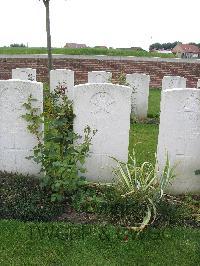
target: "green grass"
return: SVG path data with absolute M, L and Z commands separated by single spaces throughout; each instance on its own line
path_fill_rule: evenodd
M 159 125 L 155 124 L 139 123 L 132 123 L 130 129 L 129 148 L 129 152 L 131 153 L 134 147 L 135 149 L 137 158 L 139 163 L 146 161 L 153 163 L 155 162 L 155 155 L 157 148 L 157 141 L 158 137 Z M 149 98 L 149 102 L 148 117 L 158 119 L 160 114 L 160 103 L 161 91 L 158 89 L 151 89 L 150 91 Z
M 98 55 L 119 56 L 126 56 L 147 57 L 156 57 L 169 58 L 173 58 L 176 57 L 172 54 L 163 54 L 154 52 L 140 51 L 135 51 L 116 49 L 112 49 L 92 48 L 81 48 L 77 49 L 61 48 L 52 48 L 52 53 L 55 54 L 77 55 Z M 47 54 L 47 49 L 45 48 L 36 47 L 30 48 L 22 48 L 20 47 L 16 48 L 4 47 L 0 47 L 0 54 Z
M 159 117 L 160 111 L 160 104 L 161 94 L 161 90 L 159 89 L 150 89 L 149 98 L 148 116 L 148 117 L 152 118 Z
M 139 163 L 143 163 L 144 161 L 148 161 L 152 163 L 156 162 L 155 161 L 155 153 L 157 148 L 158 128 L 159 130 L 158 125 L 152 124 L 136 124 L 136 123 L 131 125 L 130 135 L 129 144 L 129 151 L 131 153 L 134 147 L 135 149 L 136 155 L 138 162 Z
M 2 220 L 0 223 L 1 230 L 0 251 L 0 265 L 71 265 L 151 265 L 199 265 L 200 261 L 199 252 L 199 247 L 200 231 L 196 229 L 183 228 L 159 229 L 150 229 L 143 233 L 137 238 L 135 234 L 127 232 L 123 229 L 118 230 L 111 226 L 104 227 L 104 231 L 100 226 L 88 225 L 83 227 L 72 225 L 65 223 L 26 223 L 15 221 L 10 221 Z M 124 240 L 127 235 L 128 241 Z

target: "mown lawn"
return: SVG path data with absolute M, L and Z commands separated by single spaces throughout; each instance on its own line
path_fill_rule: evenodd
M 150 89 L 149 98 L 148 116 L 150 118 L 152 118 L 159 117 L 160 111 L 160 104 L 161 94 L 161 90 L 159 89 Z
M 0 222 L 1 232 L 1 242 L 0 265 L 95 265 L 200 265 L 199 247 L 200 231 L 196 229 L 183 228 L 159 229 L 150 229 L 143 233 L 138 237 L 134 234 L 119 228 L 117 229 L 111 226 L 103 227 L 91 225 L 87 225 L 81 226 L 64 223 L 26 223 L 15 221 L 7 221 L 3 220 Z
M 153 163 L 155 162 L 155 155 L 157 147 L 157 142 L 158 136 L 159 126 L 157 123 L 153 123 L 157 121 L 158 121 L 160 113 L 160 103 L 161 91 L 158 89 L 151 89 L 150 92 L 149 96 L 149 100 L 148 117 L 156 121 L 152 121 L 152 123 L 135 123 L 131 124 L 130 131 L 129 148 L 129 152 L 132 153 L 134 147 L 135 150 L 138 162 L 139 163 L 146 161 Z
M 66 48 L 52 48 L 52 53 L 55 54 L 77 55 L 98 55 L 119 56 L 126 56 L 147 57 L 154 57 L 171 58 L 176 57 L 172 54 L 163 54 L 154 52 L 140 51 L 134 51 L 117 49 L 87 48 L 72 49 Z M 47 49 L 45 48 L 36 47 L 24 48 L 19 47 L 14 48 L 6 47 L 0 47 L 0 54 L 47 54 Z
M 152 124 L 136 124 L 136 123 L 131 125 L 130 137 L 129 146 L 129 151 L 130 155 L 133 150 L 133 147 L 135 150 L 137 159 L 139 164 L 145 161 L 148 161 L 152 163 L 155 162 L 155 153 L 157 148 L 157 144 L 158 132 L 159 128 L 158 125 Z

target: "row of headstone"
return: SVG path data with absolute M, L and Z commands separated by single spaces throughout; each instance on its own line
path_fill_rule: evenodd
M 145 74 L 133 73 L 135 74 L 126 74 L 126 84 L 132 88 L 131 101 L 131 116 L 139 120 L 143 120 L 147 118 L 149 92 L 150 76 Z M 74 83 L 74 71 L 66 69 L 58 69 L 50 71 L 50 88 L 52 92 L 57 88 L 64 89 L 70 99 L 73 100 L 74 94 L 74 89 L 73 91 Z M 186 88 L 186 78 L 178 76 L 164 76 L 162 80 L 162 91 L 167 89 L 178 88 Z M 88 73 L 88 83 L 111 83 L 112 77 L 112 73 L 104 71 L 92 71 Z M 12 70 L 12 79 L 17 79 L 18 78 L 24 80 L 36 80 L 36 70 L 29 68 L 18 68 Z M 200 87 L 200 79 L 197 83 L 197 88 Z
M 131 101 L 131 115 L 140 120 L 145 119 L 147 116 L 148 106 L 149 88 L 150 76 L 143 74 L 135 73 L 133 74 L 126 74 L 126 80 L 127 84 L 132 88 Z M 74 71 L 66 69 L 58 69 L 50 71 L 50 90 L 53 91 L 58 88 L 64 89 L 69 98 L 69 99 L 73 100 L 74 94 L 74 89 L 73 91 L 74 83 Z M 88 73 L 88 83 L 111 83 L 112 76 L 112 72 L 98 71 L 93 71 Z M 27 80 L 36 81 L 36 70 L 29 68 L 18 68 L 12 70 L 12 78 L 15 79 Z
M 131 100 L 132 88 L 125 86 L 106 83 L 93 83 L 74 86 L 73 94 L 74 110 L 76 116 L 74 123 L 74 131 L 82 136 L 85 127 L 89 125 L 91 129 L 97 130 L 97 134 L 93 137 L 90 155 L 86 161 L 87 172 L 86 178 L 97 181 L 111 181 L 112 177 L 112 170 L 116 164 L 112 157 L 127 162 L 128 158 L 129 131 L 130 125 Z M 171 193 L 199 192 L 200 188 L 200 166 L 199 162 L 200 154 L 200 90 L 183 88 L 175 89 L 168 88 L 162 92 L 160 125 L 158 143 L 158 155 L 159 167 L 161 170 L 165 163 L 166 155 L 168 154 L 171 165 L 176 165 L 176 177 L 170 189 Z M 20 117 L 26 112 L 23 103 L 27 101 L 28 96 L 31 94 L 38 100 L 33 104 L 42 112 L 43 104 L 43 87 L 41 83 L 30 81 L 14 80 L 0 81 L 0 171 L 16 172 L 27 174 L 37 175 L 39 171 L 39 166 L 31 160 L 25 159 L 32 154 L 31 150 L 35 146 L 37 142 L 34 136 L 27 131 L 27 122 Z
M 112 74 L 104 71 L 94 71 L 88 73 L 88 84 L 78 85 L 74 87 L 74 71 L 63 69 L 58 69 L 50 71 L 50 89 L 52 92 L 56 89 L 64 89 L 69 98 L 73 100 L 75 117 L 74 124 L 74 131 L 83 137 L 84 128 L 88 125 L 93 130 L 98 130 L 92 140 L 91 152 L 90 156 L 86 159 L 85 166 L 87 170 L 86 177 L 91 180 L 111 181 L 113 177 L 112 171 L 116 164 L 116 162 L 111 158 L 114 157 L 125 162 L 128 160 L 129 131 L 130 125 L 131 88 L 118 85 L 108 84 L 111 82 Z
M 135 73 L 136 74 L 126 74 L 126 82 L 128 86 L 132 88 L 131 101 L 131 113 L 138 119 L 145 119 L 147 116 L 148 107 L 149 87 L 150 78 L 148 75 Z M 74 72 L 70 70 L 61 69 L 57 70 L 52 70 L 50 73 L 50 90 L 53 91 L 60 86 L 61 89 L 64 88 L 69 98 L 73 100 L 73 94 L 76 92 L 73 90 L 74 80 Z M 92 84 L 93 83 L 111 83 L 112 73 L 103 71 L 93 71 L 88 73 L 88 83 Z
M 93 180 L 111 181 L 113 176 L 112 171 L 116 164 L 115 160 L 111 157 L 127 162 L 128 158 L 129 132 L 130 125 L 131 95 L 132 89 L 125 86 L 104 83 L 86 84 L 75 86 L 73 99 L 74 105 L 74 112 L 76 117 L 74 121 L 74 131 L 83 136 L 85 127 L 88 126 L 93 130 L 98 130 L 92 140 L 90 155 L 87 159 L 85 165 L 87 169 L 86 177 Z M 30 94 L 38 101 L 33 101 L 34 107 L 38 107 L 41 114 L 43 106 L 43 88 L 42 83 L 37 82 L 12 79 L 8 80 L 0 81 L 0 171 L 17 172 L 22 174 L 39 175 L 40 167 L 32 160 L 25 159 L 32 155 L 32 150 L 37 143 L 36 137 L 27 131 L 27 122 L 21 117 L 27 112 L 23 105 L 27 100 Z M 44 130 L 42 125 L 41 130 Z
M 173 88 L 185 88 L 186 86 L 186 78 L 178 76 L 164 76 L 162 80 L 162 90 Z M 111 72 L 101 71 L 90 71 L 92 72 L 88 72 L 88 83 L 111 83 L 112 78 L 112 74 Z M 15 68 L 17 69 L 12 69 L 12 79 L 18 79 L 36 81 L 36 69 L 28 68 Z M 58 79 L 59 82 L 62 82 L 63 79 L 71 79 L 70 83 L 72 83 L 72 79 L 74 82 L 74 73 L 72 70 L 64 69 L 55 69 L 57 70 L 52 70 L 51 73 L 52 87 L 54 87 L 54 82 Z M 142 79 L 142 82 L 148 83 L 148 79 L 150 83 L 150 77 L 147 75 L 143 74 L 136 73 L 130 75 L 135 75 L 136 79 Z M 126 76 L 127 84 L 129 79 L 130 85 L 132 83 L 129 74 Z M 197 84 L 197 88 L 200 88 L 200 79 L 198 79 Z

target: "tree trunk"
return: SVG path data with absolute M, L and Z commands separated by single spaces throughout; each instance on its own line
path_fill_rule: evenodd
M 50 17 L 49 4 L 50 0 L 45 0 L 47 1 L 43 1 L 45 5 L 46 11 L 46 28 L 47 38 L 47 42 L 48 58 L 48 72 L 50 78 L 50 71 L 52 68 L 52 56 L 51 45 L 51 41 L 50 24 Z

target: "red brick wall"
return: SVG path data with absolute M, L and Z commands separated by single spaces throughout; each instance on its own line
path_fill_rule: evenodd
M 173 62 L 173 60 L 161 60 L 163 59 L 149 61 L 152 59 L 135 59 L 133 60 L 129 59 L 117 57 L 118 58 L 105 57 L 102 60 L 101 57 L 85 56 L 71 56 L 66 57 L 58 56 L 53 60 L 54 69 L 67 68 L 75 71 L 75 84 L 83 83 L 87 82 L 87 75 L 88 71 L 98 70 L 102 70 L 109 71 L 113 73 L 113 80 L 116 81 L 116 76 L 120 74 L 121 71 L 125 73 L 132 73 L 136 72 L 149 74 L 151 78 L 151 87 L 161 87 L 161 82 L 164 75 L 173 75 L 184 76 L 187 80 L 187 87 L 196 87 L 197 79 L 200 78 L 200 63 L 196 62 L 186 62 L 183 60 Z M 11 57 L 7 56 L 0 56 L 0 79 L 7 79 L 11 78 L 11 69 L 19 67 L 29 67 L 37 69 L 37 80 L 42 82 L 47 81 L 47 59 L 40 56 L 36 56 L 24 58 L 15 58 L 18 56 Z

